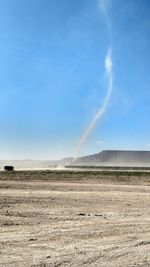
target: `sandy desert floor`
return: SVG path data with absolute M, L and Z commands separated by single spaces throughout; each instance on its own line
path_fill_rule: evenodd
M 121 173 L 79 172 L 63 172 L 29 171 L 25 172 L 0 173 L 0 266 L 5 267 L 46 267 L 69 266 L 98 266 L 117 267 L 115 266 L 145 267 L 150 266 L 150 174 Z

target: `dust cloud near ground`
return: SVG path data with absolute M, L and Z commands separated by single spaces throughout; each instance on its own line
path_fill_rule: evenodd
M 46 267 L 69 266 L 84 266 L 117 267 L 115 266 L 145 267 L 150 266 L 150 174 L 146 173 L 96 172 L 33 171 L 24 172 L 0 173 L 0 266 L 5 267 Z

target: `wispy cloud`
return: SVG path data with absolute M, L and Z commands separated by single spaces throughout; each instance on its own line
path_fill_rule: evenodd
M 96 0 L 98 1 L 98 5 L 101 12 L 105 18 L 105 20 L 107 24 L 108 29 L 112 28 L 111 27 L 111 21 L 109 17 L 109 11 L 111 4 L 111 0 Z
M 111 49 L 109 49 L 105 59 L 105 65 L 106 71 L 108 75 L 112 75 L 112 53 Z
M 148 144 L 145 144 L 145 146 L 150 148 L 150 143 L 146 143 Z
M 108 8 L 109 8 L 110 0 L 98 0 L 99 7 L 101 11 L 104 15 L 107 14 Z
M 98 145 L 104 144 L 103 143 L 103 141 L 101 140 L 99 140 L 95 143 Z

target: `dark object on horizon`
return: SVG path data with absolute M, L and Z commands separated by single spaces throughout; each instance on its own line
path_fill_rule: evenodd
M 4 166 L 4 170 L 7 171 L 14 171 L 14 166 Z

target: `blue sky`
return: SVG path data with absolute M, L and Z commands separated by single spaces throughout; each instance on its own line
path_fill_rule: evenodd
M 0 0 L 0 159 L 57 159 L 74 155 L 78 143 L 83 132 L 102 103 L 107 91 L 107 86 L 105 76 L 104 61 L 110 42 L 110 34 L 105 17 L 101 9 L 100 0 L 12 0 Z M 111 26 L 111 39 L 113 66 L 113 91 L 106 112 L 91 133 L 85 145 L 82 150 L 82 154 L 96 153 L 104 149 L 131 149 L 150 150 L 150 125 L 149 121 L 150 105 L 150 2 L 146 0 L 103 0 Z

